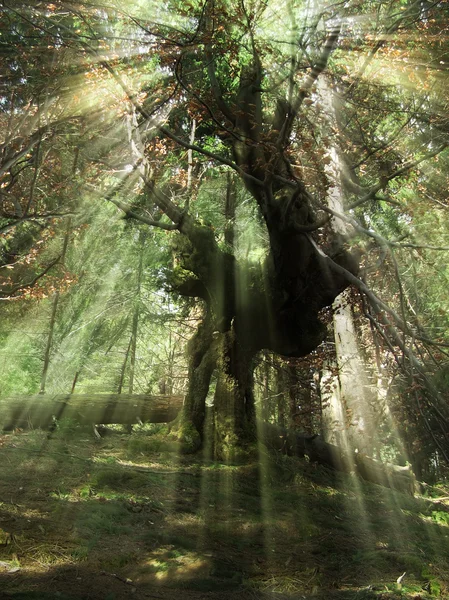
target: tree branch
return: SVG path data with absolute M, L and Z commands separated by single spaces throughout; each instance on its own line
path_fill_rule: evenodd
M 57 258 L 50 262 L 44 270 L 33 278 L 30 282 L 20 285 L 15 286 L 8 291 L 0 291 L 0 296 L 5 297 L 1 299 L 6 299 L 11 297 L 17 292 L 24 289 L 34 286 L 37 281 L 47 274 L 49 270 L 59 262 L 63 255 L 59 255 Z
M 176 230 L 179 228 L 179 224 L 172 224 L 166 223 L 159 221 L 154 220 L 139 214 L 135 212 L 128 206 L 124 203 L 114 198 L 110 198 L 107 200 L 116 206 L 125 213 L 125 217 L 134 219 L 151 226 L 170 231 Z
M 10 219 L 12 221 L 0 227 L 0 233 L 4 233 L 15 227 L 19 225 L 23 222 L 29 221 L 33 222 L 42 219 L 62 218 L 68 216 L 73 216 L 77 213 L 68 212 L 64 213 L 53 213 L 35 214 L 31 214 L 25 217 L 20 217 L 20 216 L 0 214 L 0 218 Z
M 328 36 L 324 44 L 321 54 L 310 72 L 302 83 L 297 96 L 292 105 L 287 104 L 284 111 L 284 122 L 280 130 L 276 145 L 279 148 L 283 147 L 290 135 L 293 123 L 304 100 L 308 95 L 312 87 L 318 78 L 325 69 L 329 60 L 331 54 L 336 46 L 340 33 L 340 27 L 336 27 Z
M 363 197 L 349 205 L 348 209 L 351 210 L 363 204 L 371 199 L 382 189 L 383 189 L 388 182 L 406 173 L 426 160 L 435 157 L 448 147 L 448 143 L 444 143 L 435 150 L 424 154 L 421 158 L 410 161 L 405 164 L 400 168 L 370 189 Z

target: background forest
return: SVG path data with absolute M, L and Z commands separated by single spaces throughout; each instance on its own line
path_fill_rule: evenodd
M 37 447 L 48 438 L 33 425 L 26 402 L 42 408 L 56 396 L 72 396 L 87 405 L 101 394 L 124 407 L 135 395 L 160 398 L 179 415 L 168 427 L 119 417 L 113 433 L 135 458 L 171 450 L 180 462 L 190 454 L 225 465 L 270 463 L 264 444 L 305 461 L 286 471 L 310 471 L 315 462 L 402 490 L 421 494 L 434 495 L 447 484 L 449 457 L 449 303 L 448 299 L 449 205 L 449 2 L 424 0 L 273 1 L 259 0 L 143 1 L 1 0 L 0 51 L 2 62 L 0 86 L 0 426 L 8 449 L 14 436 L 31 434 Z M 49 412 L 57 444 L 86 432 L 74 421 Z M 427 587 L 418 594 L 442 594 L 445 586 L 419 571 Z M 438 520 L 447 528 L 447 510 L 440 502 Z M 97 493 L 81 485 L 77 496 L 88 499 Z M 115 452 L 100 439 L 96 442 L 111 460 Z M 300 589 L 318 594 L 325 581 Z M 276 464 L 269 473 L 285 473 L 286 464 Z M 400 580 L 388 593 L 402 595 Z M 339 487 L 350 491 L 353 481 L 344 479 Z

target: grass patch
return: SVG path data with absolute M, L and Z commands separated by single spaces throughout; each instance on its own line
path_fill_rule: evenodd
M 433 521 L 439 525 L 443 525 L 449 527 L 449 513 L 445 511 L 432 511 L 431 516 L 432 521 Z
M 112 489 L 126 487 L 134 489 L 141 488 L 149 483 L 150 477 L 143 474 L 134 472 L 118 466 L 105 469 L 100 469 L 96 471 L 92 478 L 92 485 L 101 488 L 106 488 L 108 487 Z
M 117 535 L 131 532 L 130 521 L 130 514 L 124 506 L 119 503 L 111 501 L 101 502 L 95 502 L 91 501 L 84 506 L 82 511 L 77 520 L 76 525 L 79 531 L 92 536 L 111 535 Z
M 149 435 L 138 434 L 130 437 L 127 447 L 127 454 L 129 458 L 138 457 L 147 457 L 152 454 L 157 453 L 165 453 L 178 452 L 179 448 L 179 442 L 168 440 L 156 435 Z

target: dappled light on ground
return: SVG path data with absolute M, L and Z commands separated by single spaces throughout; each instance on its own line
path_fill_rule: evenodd
M 89 598 L 104 598 L 147 597 L 176 598 L 181 587 L 186 598 L 278 598 L 316 597 L 321 598 L 431 598 L 447 592 L 448 578 L 445 550 L 449 542 L 449 508 L 444 500 L 413 498 L 297 459 L 272 454 L 260 445 L 258 461 L 243 465 L 221 463 L 148 449 L 157 446 L 157 436 L 115 433 L 100 441 L 79 433 L 70 440 L 56 436 L 49 440 L 44 432 L 36 431 L 2 436 L 0 528 L 0 580 L 5 599 L 23 591 L 60 592 L 60 598 L 84 598 L 88 589 L 94 590 Z M 402 584 L 395 582 L 406 571 Z

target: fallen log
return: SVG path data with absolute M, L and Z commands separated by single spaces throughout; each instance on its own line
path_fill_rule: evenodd
M 362 454 L 355 454 L 356 472 L 365 480 L 406 493 L 413 495 L 420 490 L 420 485 L 417 481 L 413 472 L 410 466 L 401 466 L 388 463 L 382 463 Z
M 258 428 L 259 433 L 266 445 L 283 453 L 300 457 L 306 457 L 311 461 L 342 472 L 355 473 L 365 480 L 379 485 L 397 490 L 411 495 L 419 491 L 420 485 L 417 481 L 411 468 L 381 462 L 357 452 L 346 452 L 334 445 L 326 442 L 318 435 L 300 433 L 265 422 L 260 422 Z
M 184 396 L 164 396 L 117 394 L 71 394 L 67 395 L 41 395 L 8 397 L 0 398 L 0 430 L 11 430 L 17 428 L 48 428 L 57 420 L 68 419 L 84 425 L 109 424 L 120 424 L 131 425 L 141 422 L 160 423 L 169 422 L 176 418 L 183 404 Z M 318 435 L 295 432 L 263 421 L 258 421 L 258 432 L 261 439 L 267 446 L 287 454 L 307 458 L 311 461 L 342 472 L 356 473 L 365 480 L 387 487 L 411 494 L 418 490 L 418 485 L 411 468 L 382 463 L 360 453 L 347 453 L 337 446 L 327 443 Z
M 171 421 L 178 415 L 183 403 L 184 396 L 165 396 L 117 394 L 95 394 L 49 395 L 44 394 L 31 396 L 0 397 L 0 430 L 11 430 L 17 428 L 49 428 L 56 420 L 69 419 L 81 424 L 91 425 L 96 424 L 135 424 L 141 422 L 162 423 Z

